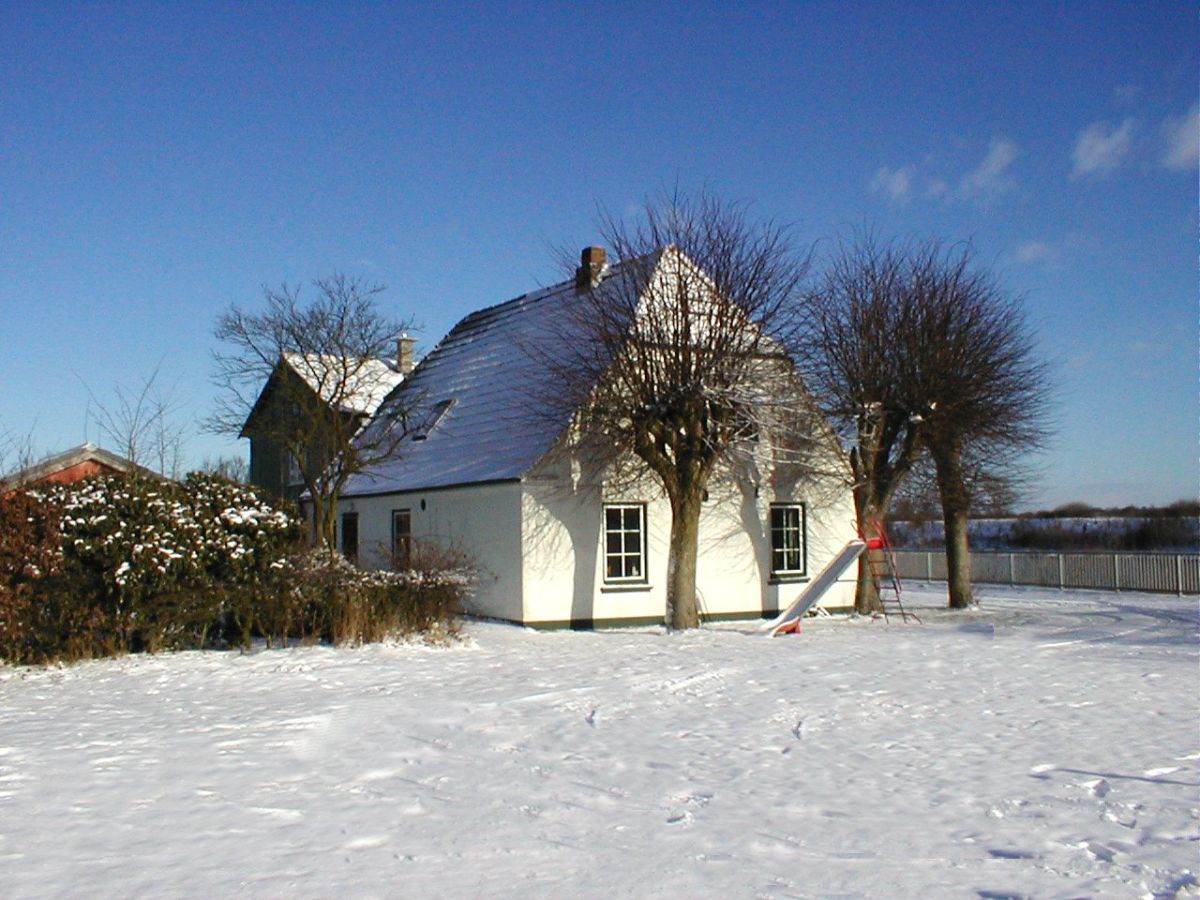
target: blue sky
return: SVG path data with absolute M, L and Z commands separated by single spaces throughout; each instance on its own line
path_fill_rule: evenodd
M 885 235 L 966 239 L 1026 303 L 1057 376 L 1056 433 L 1026 504 L 1168 502 L 1198 491 L 1197 119 L 1200 37 L 1194 4 L 706 4 L 510 5 L 286 4 L 60 4 L 8 2 L 0 10 L 0 429 L 52 453 L 98 435 L 86 422 L 90 393 L 109 403 L 114 384 L 136 385 L 160 364 L 190 424 L 212 407 L 212 324 L 230 302 L 255 307 L 263 284 L 299 283 L 340 270 L 386 284 L 387 311 L 416 319 L 427 350 L 464 314 L 559 279 L 550 248 L 594 243 L 596 203 L 619 213 L 675 182 L 750 202 L 758 215 L 795 223 L 801 242 L 822 241 L 847 228 L 872 226 Z M 245 452 L 244 445 L 191 430 L 190 459 Z

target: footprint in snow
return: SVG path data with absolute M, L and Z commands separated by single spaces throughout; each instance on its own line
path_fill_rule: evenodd
M 673 805 L 680 805 L 701 808 L 707 806 L 712 799 L 714 795 L 710 793 L 701 792 L 679 794 L 671 797 L 669 802 Z
M 1111 786 L 1104 777 L 1095 780 L 1083 783 L 1083 787 L 1087 787 L 1092 796 L 1099 798 L 1103 798 L 1109 794 L 1111 790 Z
M 994 859 L 1015 860 L 1023 860 L 1036 859 L 1038 855 L 1033 851 L 1002 849 L 994 848 L 988 850 L 989 855 Z
M 1081 845 L 1092 858 L 1098 861 L 1107 863 L 1111 863 L 1115 860 L 1116 851 L 1105 845 L 1097 842 L 1089 841 Z

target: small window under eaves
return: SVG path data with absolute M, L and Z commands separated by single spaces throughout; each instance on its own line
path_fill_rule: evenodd
M 457 402 L 456 398 L 452 398 L 441 401 L 434 406 L 426 423 L 413 434 L 413 441 L 423 441 L 434 431 Z

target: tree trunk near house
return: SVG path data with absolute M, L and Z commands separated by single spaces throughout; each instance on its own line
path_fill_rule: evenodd
M 859 558 L 855 602 L 855 612 L 861 615 L 875 615 L 883 612 L 882 602 L 870 568 L 870 550 L 865 550 Z M 859 530 L 865 540 L 878 536 L 874 532 L 872 523 L 880 519 L 879 506 L 876 500 L 869 496 L 868 488 L 862 484 L 854 489 L 854 497 Z
M 687 629 L 699 627 L 699 620 L 696 585 L 699 524 L 704 488 L 690 487 L 682 490 L 679 499 L 672 498 L 672 519 L 669 550 L 667 596 L 670 627 L 674 629 Z
M 947 563 L 948 607 L 954 609 L 966 609 L 975 605 L 972 590 L 968 530 L 970 499 L 962 466 L 961 450 L 956 446 L 931 448 L 942 506 L 945 537 L 945 551 Z
M 336 518 L 336 505 L 323 498 L 318 498 L 315 492 L 312 496 L 313 520 L 313 545 L 323 546 L 332 551 L 337 551 Z

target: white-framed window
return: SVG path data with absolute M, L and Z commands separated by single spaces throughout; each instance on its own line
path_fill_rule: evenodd
M 773 576 L 802 576 L 806 574 L 806 506 L 802 503 L 796 504 L 772 504 L 770 508 L 771 572 Z
M 412 517 L 410 509 L 394 509 L 392 513 L 392 565 L 395 570 L 405 570 L 411 567 L 412 557 Z
M 646 581 L 645 520 L 645 504 L 606 504 L 604 508 L 605 562 L 605 583 L 637 583 Z

